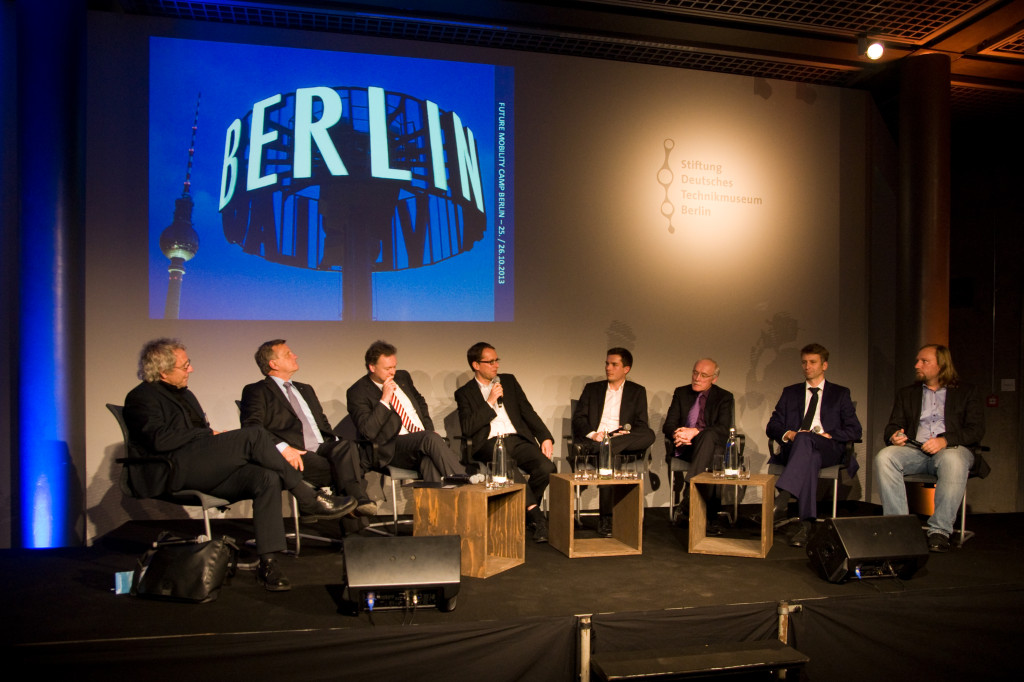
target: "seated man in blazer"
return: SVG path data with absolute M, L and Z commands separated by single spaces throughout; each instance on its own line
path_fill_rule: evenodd
M 255 353 L 255 361 L 266 379 L 243 387 L 240 405 L 242 426 L 255 425 L 265 427 L 277 440 L 276 448 L 287 458 L 299 457 L 300 467 L 306 480 L 318 487 L 332 485 L 335 491 L 355 498 L 358 503 L 355 514 L 372 517 L 376 512 L 376 504 L 368 497 L 357 447 L 339 437 L 333 432 L 312 386 L 290 380 L 299 369 L 298 360 L 283 338 L 262 343 Z
M 364 468 L 377 470 L 390 464 L 402 468 L 419 470 L 424 480 L 438 482 L 446 476 L 466 473 L 459 457 L 434 430 L 425 399 L 416 389 L 408 372 L 397 369 L 397 348 L 384 341 L 376 341 L 367 350 L 364 357 L 367 374 L 355 382 L 347 391 L 347 408 L 361 437 L 376 444 L 377 461 L 364 463 Z
M 829 351 L 820 344 L 812 343 L 801 349 L 801 363 L 806 382 L 785 387 L 766 427 L 766 436 L 782 443 L 782 451 L 772 462 L 785 465 L 785 470 L 776 483 L 775 517 L 777 522 L 784 520 L 791 496 L 798 498 L 798 511 L 801 523 L 800 528 L 790 541 L 791 546 L 804 546 L 813 530 L 817 514 L 818 475 L 821 469 L 839 464 L 847 443 L 861 439 L 862 431 L 848 388 L 826 381 L 824 374 L 828 367 Z M 853 477 L 859 467 L 854 458 L 847 465 L 848 474 Z
M 607 350 L 605 366 L 606 381 L 587 383 L 572 415 L 573 444 L 584 454 L 597 454 L 606 433 L 610 435 L 612 455 L 627 453 L 642 456 L 653 443 L 655 436 L 648 424 L 647 390 L 642 386 L 626 380 L 633 363 L 632 353 L 624 348 L 617 347 Z M 600 486 L 599 491 L 600 516 L 597 533 L 604 538 L 612 535 L 612 517 L 613 491 L 610 486 Z
M 672 443 L 666 453 L 666 461 L 670 464 L 673 456 L 690 462 L 690 475 L 694 476 L 712 468 L 714 454 L 723 454 L 729 431 L 734 423 L 734 398 L 732 393 L 716 385 L 721 371 L 717 362 L 709 358 L 702 358 L 693 365 L 690 384 L 676 388 L 663 426 L 663 434 Z M 704 486 L 702 493 L 707 502 L 707 534 L 720 535 L 722 531 L 718 523 L 718 515 L 721 508 L 721 486 Z M 676 477 L 677 485 L 682 485 L 684 493 L 675 520 L 685 518 L 687 511 L 687 487 L 681 477 Z M 670 494 L 676 495 L 678 491 L 674 490 Z
M 142 382 L 126 396 L 123 413 L 131 444 L 144 455 L 168 457 L 174 464 L 173 477 L 168 478 L 168 468 L 160 466 L 142 467 L 142 484 L 150 497 L 186 489 L 197 490 L 231 501 L 252 499 L 257 551 L 260 556 L 256 579 L 270 591 L 290 590 L 290 583 L 276 560 L 276 555 L 286 548 L 281 511 L 281 489 L 289 490 L 295 497 L 304 516 L 321 519 L 339 518 L 355 509 L 357 502 L 349 497 L 333 497 L 317 492 L 304 481 L 300 472 L 301 461 L 296 457 L 290 459 L 275 448 L 270 434 L 259 425 L 226 432 L 212 430 L 198 401 L 188 387 L 189 376 L 194 371 L 184 345 L 177 340 L 163 338 L 148 342 L 140 353 L 138 375 Z
M 485 342 L 479 342 L 468 348 L 467 359 L 475 377 L 458 389 L 455 395 L 462 434 L 472 439 L 474 451 L 470 454 L 477 460 L 490 461 L 498 434 L 504 436 L 508 454 L 518 467 L 530 475 L 526 492 L 527 519 L 533 530 L 534 542 L 546 542 L 548 538 L 548 527 L 546 519 L 538 506 L 547 488 L 550 476 L 557 469 L 550 460 L 553 454 L 553 439 L 549 431 L 532 407 L 514 376 L 509 374 L 498 375 L 500 361 L 493 346 Z
M 927 344 L 918 351 L 915 365 L 916 383 L 898 390 L 890 419 L 883 433 L 887 446 L 878 453 L 875 468 L 884 515 L 907 515 L 909 511 L 903 474 L 928 473 L 937 477 L 934 500 L 934 513 L 928 520 L 928 539 L 930 552 L 945 552 L 949 550 L 949 539 L 956 514 L 965 493 L 967 479 L 971 471 L 984 478 L 990 470 L 979 453 L 976 458 L 970 447 L 980 443 L 985 431 L 984 410 L 975 386 L 960 382 L 948 348 L 938 344 Z

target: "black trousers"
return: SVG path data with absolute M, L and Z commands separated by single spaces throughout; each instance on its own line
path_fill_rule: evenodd
M 690 472 L 691 477 L 712 469 L 714 454 L 724 454 L 724 444 L 719 444 L 712 433 L 708 431 L 701 431 L 689 446 L 676 447 L 676 455 L 691 463 Z M 708 519 L 714 519 L 721 509 L 721 502 L 722 486 L 701 485 L 701 493 L 707 504 Z M 685 485 L 681 477 L 676 479 Z M 674 496 L 677 491 L 671 492 Z
M 302 473 L 290 465 L 276 448 L 272 436 L 261 427 L 250 426 L 244 428 L 198 439 L 175 451 L 171 455 L 176 464 L 176 473 L 172 485 L 172 490 L 191 489 L 198 490 L 232 501 L 252 499 L 257 551 L 261 554 L 283 551 L 286 545 L 281 509 L 281 490 L 291 490 L 308 499 L 315 494 L 303 482 Z
M 526 490 L 526 509 L 539 504 L 549 484 L 550 475 L 556 472 L 555 464 L 546 457 L 534 441 L 517 434 L 510 434 L 503 436 L 507 454 L 517 467 L 526 473 L 529 477 Z M 490 464 L 497 438 L 490 438 L 476 453 L 473 459 Z M 515 475 L 517 482 L 522 482 L 522 478 L 516 471 Z
M 356 445 L 344 440 L 335 439 L 321 444 L 316 452 L 307 452 L 302 456 L 304 468 L 302 473 L 305 480 L 318 487 L 331 485 L 337 494 L 348 495 L 363 503 L 371 501 L 366 492 L 366 482 L 361 469 L 359 452 Z
M 652 432 L 646 433 L 628 433 L 611 438 L 611 449 L 613 457 L 623 453 L 640 457 L 644 455 L 647 449 L 653 444 L 654 437 Z M 614 492 L 611 486 L 599 486 L 599 512 L 602 517 L 611 516 L 613 509 L 613 496 Z M 575 442 L 580 448 L 581 454 L 588 455 L 599 454 L 600 443 L 589 439 L 582 439 Z
M 408 469 L 418 470 L 425 481 L 441 481 L 444 476 L 465 473 L 465 468 L 461 463 L 459 456 L 453 452 L 441 436 L 434 431 L 422 431 L 396 436 L 395 441 L 394 456 L 388 464 Z

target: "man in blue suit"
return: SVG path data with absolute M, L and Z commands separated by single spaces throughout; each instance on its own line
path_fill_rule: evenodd
M 849 389 L 824 380 L 824 374 L 828 367 L 829 351 L 819 344 L 812 343 L 800 350 L 805 382 L 785 387 L 767 425 L 767 437 L 782 443 L 781 453 L 771 462 L 785 465 L 785 470 L 776 483 L 778 494 L 775 504 L 776 521 L 784 520 L 790 497 L 797 497 L 801 527 L 789 542 L 793 546 L 803 546 L 808 541 L 816 516 L 818 476 L 821 469 L 839 464 L 847 443 L 861 439 L 862 429 L 852 402 Z M 847 469 L 851 477 L 855 475 L 859 465 L 852 458 Z

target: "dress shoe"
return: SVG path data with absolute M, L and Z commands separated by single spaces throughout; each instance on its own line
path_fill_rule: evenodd
M 806 545 L 810 538 L 813 527 L 813 522 L 808 520 L 801 520 L 799 529 L 789 541 L 789 545 L 795 547 L 802 547 Z
M 928 546 L 930 552 L 943 553 L 950 551 L 950 543 L 947 536 L 939 532 L 935 532 L 928 535 Z
M 723 530 L 721 526 L 716 522 L 709 521 L 706 525 L 705 530 L 705 537 L 719 537 L 723 535 Z
M 281 569 L 279 564 L 275 558 L 270 557 L 265 559 L 260 559 L 256 574 L 257 581 L 264 586 L 267 591 L 276 592 L 289 591 L 291 588 L 291 584 Z
M 377 514 L 378 507 L 377 502 L 370 500 L 364 502 L 360 502 L 354 511 L 355 516 L 371 517 Z
M 543 543 L 548 542 L 548 537 L 549 533 L 547 521 L 542 516 L 533 523 L 533 540 L 537 543 Z
M 358 503 L 355 498 L 348 496 L 332 496 L 322 491 L 317 491 L 314 501 L 304 504 L 300 504 L 300 513 L 304 520 L 325 520 L 336 519 L 348 514 L 357 508 Z
M 609 516 L 601 516 L 597 528 L 597 536 L 605 538 L 612 537 L 613 533 L 613 527 L 612 518 Z

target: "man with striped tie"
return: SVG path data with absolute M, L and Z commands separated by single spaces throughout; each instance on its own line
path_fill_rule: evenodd
M 425 399 L 416 389 L 408 372 L 397 368 L 397 348 L 384 341 L 375 341 L 367 350 L 364 358 L 368 372 L 347 390 L 347 408 L 361 437 L 377 444 L 377 461 L 369 463 L 371 468 L 376 469 L 389 465 L 420 471 L 422 478 L 427 481 L 440 481 L 445 476 L 467 473 L 458 456 L 434 430 Z

